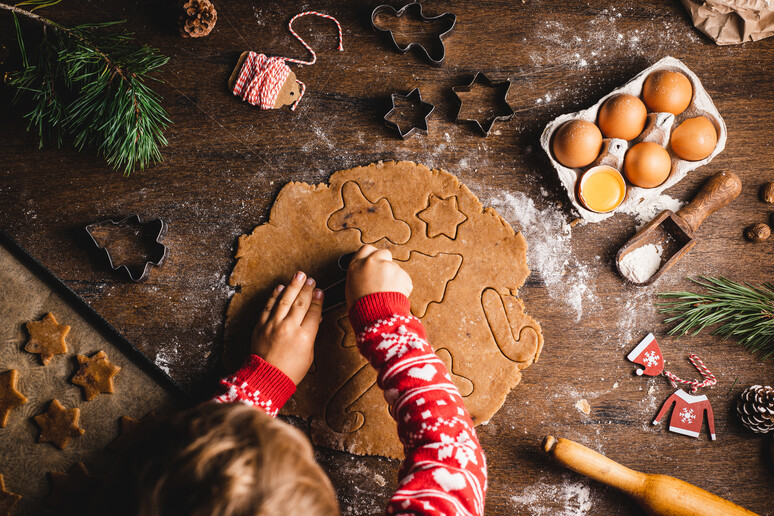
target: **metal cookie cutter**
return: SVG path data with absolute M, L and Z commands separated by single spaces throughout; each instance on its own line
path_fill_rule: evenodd
M 457 99 L 459 106 L 455 120 L 458 123 L 463 122 L 474 123 L 485 136 L 488 135 L 496 121 L 507 121 L 514 117 L 515 112 L 506 99 L 511 84 L 509 79 L 501 81 L 493 82 L 483 72 L 477 72 L 472 81 L 468 85 L 452 87 L 452 89 Z M 502 95 L 501 100 L 504 107 L 504 113 L 484 120 L 483 123 L 478 119 L 474 118 L 459 118 L 462 111 L 463 101 L 459 93 L 469 93 L 477 82 L 489 88 L 494 88 L 502 90 Z
M 430 103 L 423 101 L 418 87 L 414 89 L 406 95 L 395 93 L 391 94 L 391 108 L 384 117 L 385 124 L 397 130 L 402 139 L 406 139 L 418 131 L 428 134 L 428 125 L 427 121 L 434 110 L 434 105 Z M 420 110 L 422 121 L 419 125 L 415 125 L 418 118 L 415 118 L 410 127 L 405 131 L 401 128 L 400 124 L 390 118 L 397 109 L 396 104 L 397 99 L 405 101 L 413 106 L 416 110 Z
M 121 270 L 128 276 L 131 281 L 138 282 L 147 278 L 152 267 L 162 265 L 169 253 L 168 247 L 161 243 L 167 229 L 167 224 L 161 219 L 155 219 L 145 222 L 136 214 L 120 220 L 108 219 L 87 225 L 85 229 L 97 249 L 102 250 L 107 261 L 112 270 Z M 124 226 L 138 226 L 143 233 L 152 237 L 147 237 L 149 246 L 146 254 L 147 260 L 142 268 L 133 270 L 126 264 L 116 265 L 108 249 L 100 244 L 94 233 L 99 227 L 112 226 L 117 227 Z
M 378 32 L 387 33 L 392 43 L 398 51 L 405 54 L 414 47 L 432 64 L 436 66 L 440 65 L 443 61 L 445 57 L 445 49 L 443 41 L 454 29 L 456 22 L 456 15 L 448 12 L 435 16 L 430 17 L 423 15 L 421 3 L 417 2 L 413 2 L 405 5 L 401 9 L 396 11 L 391 5 L 380 5 L 373 10 L 371 17 L 372 28 Z M 438 20 L 445 23 L 443 30 L 438 36 L 438 46 L 440 50 L 437 55 L 431 55 L 430 51 L 421 44 L 413 41 L 405 45 L 402 45 L 398 43 L 392 30 L 379 25 L 376 20 L 378 16 L 386 14 L 397 19 L 406 14 L 412 15 L 424 22 L 430 22 Z

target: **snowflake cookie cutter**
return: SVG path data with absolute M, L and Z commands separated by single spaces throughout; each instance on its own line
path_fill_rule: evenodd
M 405 5 L 398 10 L 388 4 L 380 5 L 373 10 L 371 16 L 371 25 L 375 31 L 388 34 L 390 40 L 396 49 L 403 54 L 414 48 L 432 64 L 436 66 L 441 65 L 445 58 L 445 47 L 443 41 L 453 30 L 456 24 L 456 15 L 448 12 L 435 16 L 424 16 L 422 9 L 422 5 L 416 1 Z M 377 18 L 384 15 L 399 19 L 405 15 L 412 16 L 424 23 L 431 23 L 437 21 L 445 24 L 442 30 L 437 36 L 437 42 L 438 54 L 431 54 L 433 49 L 429 50 L 421 43 L 413 41 L 403 45 L 396 40 L 394 31 L 379 24 Z
M 123 272 L 132 282 L 139 282 L 145 280 L 154 266 L 161 266 L 169 254 L 169 249 L 161 242 L 167 231 L 167 223 L 159 218 L 143 222 L 139 215 L 135 214 L 120 220 L 108 219 L 87 225 L 85 229 L 90 239 L 96 248 L 102 251 L 106 261 L 112 270 Z M 112 255 L 105 245 L 102 245 L 96 236 L 100 227 L 117 228 L 128 226 L 136 226 L 144 233 L 152 237 L 147 239 L 148 248 L 146 253 L 144 265 L 140 268 L 134 268 L 125 263 L 116 264 Z
M 510 79 L 506 79 L 501 81 L 493 81 L 486 76 L 483 72 L 477 72 L 471 82 L 467 85 L 455 86 L 452 89 L 458 103 L 458 110 L 455 119 L 455 123 L 471 123 L 477 126 L 484 136 L 488 136 L 495 122 L 511 120 L 514 116 L 515 112 L 512 107 L 507 101 L 507 97 L 511 84 Z M 463 109 L 464 102 L 459 93 L 470 93 L 477 84 L 481 84 L 488 88 L 499 90 L 502 93 L 498 97 L 502 113 L 486 118 L 483 122 L 477 118 L 463 118 L 459 116 Z
M 419 88 L 415 88 L 406 95 L 395 93 L 391 93 L 391 108 L 384 117 L 385 124 L 389 127 L 393 128 L 398 132 L 402 139 L 406 139 L 417 132 L 428 133 L 428 119 L 434 111 L 434 105 L 423 100 Z M 401 100 L 411 104 L 415 110 L 419 112 L 420 116 L 415 118 L 408 130 L 404 131 L 399 123 L 390 118 L 397 110 L 396 100 Z M 418 125 L 417 122 L 421 117 L 421 121 Z

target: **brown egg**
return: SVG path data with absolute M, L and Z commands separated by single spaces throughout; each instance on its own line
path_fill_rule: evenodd
M 601 106 L 598 117 L 598 124 L 603 135 L 608 138 L 620 138 L 626 140 L 631 140 L 637 137 L 644 129 L 647 118 L 647 109 L 641 100 L 633 95 L 625 94 L 620 94 L 607 99 Z
M 600 153 L 602 142 L 602 136 L 598 127 L 590 122 L 576 119 L 565 123 L 555 132 L 552 145 L 553 152 L 557 160 L 564 165 L 571 168 L 583 167 L 594 161 Z
M 644 188 L 653 188 L 663 183 L 669 175 L 671 170 L 671 159 L 667 151 L 661 145 L 651 142 L 642 142 L 635 145 L 628 150 L 625 156 L 624 165 L 624 171 L 629 182 L 636 186 Z
M 693 118 L 687 119 L 680 124 L 673 132 L 671 136 L 671 145 L 674 152 L 679 158 L 690 161 L 696 161 L 704 159 L 712 153 L 717 143 L 717 134 L 714 125 L 705 115 Z
M 666 70 L 659 70 L 650 74 L 644 82 L 642 96 L 645 103 L 650 111 L 659 112 L 668 112 L 679 116 L 691 103 L 693 91 L 690 80 L 683 73 Z

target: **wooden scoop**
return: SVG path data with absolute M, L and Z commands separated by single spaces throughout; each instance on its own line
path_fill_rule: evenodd
M 656 281 L 696 244 L 694 234 L 706 217 L 733 201 L 741 191 L 741 180 L 734 172 L 717 172 L 709 179 L 691 202 L 675 213 L 670 210 L 665 210 L 637 232 L 634 236 L 619 249 L 616 258 L 616 267 L 623 277 L 637 285 L 647 285 Z M 621 267 L 621 261 L 627 254 L 647 244 L 656 244 L 663 249 L 660 268 L 649 278 L 641 283 L 633 281 L 625 276 Z
M 644 473 L 630 469 L 590 449 L 571 440 L 546 436 L 543 441 L 543 450 L 569 469 L 620 490 L 634 499 L 649 515 L 660 516 L 757 516 L 756 514 L 727 500 L 693 485 L 670 476 Z

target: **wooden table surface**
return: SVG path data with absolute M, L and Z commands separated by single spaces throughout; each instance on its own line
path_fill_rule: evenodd
M 546 433 L 572 438 L 642 471 L 674 475 L 763 514 L 774 514 L 770 495 L 774 474 L 766 452 L 768 441 L 745 430 L 734 415 L 735 398 L 749 384 L 771 384 L 774 362 L 762 362 L 736 345 L 711 336 L 669 338 L 654 305 L 658 291 L 690 288 L 686 275 L 723 274 L 735 280 L 762 282 L 772 279 L 772 243 L 750 244 L 741 237 L 745 225 L 766 221 L 773 207 L 757 200 L 758 186 L 774 177 L 774 39 L 720 48 L 696 31 L 679 2 L 607 2 L 551 1 L 424 2 L 425 13 L 455 12 L 459 23 L 447 41 L 447 61 L 435 68 L 413 53 L 401 55 L 369 27 L 374 2 L 217 2 L 219 19 L 212 35 L 195 41 L 177 36 L 174 13 L 155 2 L 108 2 L 63 3 L 45 12 L 64 24 L 126 19 L 126 28 L 171 58 L 156 86 L 172 119 L 162 163 L 124 178 L 89 152 L 77 153 L 70 147 L 40 149 L 9 100 L 11 92 L 3 85 L 0 115 L 0 224 L 148 355 L 186 386 L 201 389 L 210 382 L 221 352 L 224 315 L 231 292 L 226 280 L 233 266 L 236 238 L 264 221 L 279 189 L 288 181 L 324 182 L 333 171 L 381 160 L 408 159 L 455 173 L 485 204 L 497 204 L 507 220 L 527 235 L 533 272 L 521 292 L 529 313 L 541 322 L 545 338 L 544 352 L 490 423 L 479 428 L 490 471 L 487 514 L 641 514 L 634 504 L 615 492 L 551 464 L 539 453 L 538 444 Z M 626 287 L 611 264 L 617 248 L 635 231 L 635 220 L 623 214 L 601 223 L 561 228 L 575 217 L 538 140 L 543 127 L 557 115 L 584 108 L 667 54 L 679 58 L 699 76 L 728 125 L 728 147 L 710 164 L 694 171 L 667 194 L 686 201 L 714 171 L 733 170 L 743 179 L 744 190 L 734 203 L 711 218 L 698 230 L 698 245 L 655 288 Z M 334 28 L 327 22 L 308 17 L 294 26 L 319 53 L 317 65 L 295 69 L 308 88 L 298 110 L 259 111 L 231 96 L 224 86 L 240 52 L 249 49 L 276 55 L 306 57 L 285 26 L 292 15 L 311 8 L 337 16 L 344 29 L 344 52 L 335 51 Z M 718 377 L 718 384 L 707 392 L 715 410 L 718 442 L 680 436 L 649 424 L 661 404 L 674 391 L 664 379 L 638 378 L 624 356 L 650 330 L 659 338 L 670 368 L 682 376 L 697 377 L 686 358 L 695 351 Z M 92 221 L 135 213 L 168 221 L 169 260 L 142 284 L 127 283 L 98 260 L 83 237 L 83 227 Z M 340 491 L 343 514 L 379 514 L 394 487 L 399 462 L 319 449 L 319 456 Z M 450 87 L 467 83 L 477 70 L 513 83 L 507 99 L 518 114 L 484 138 L 469 126 L 454 124 L 456 108 Z M 415 85 L 435 107 L 428 134 L 402 141 L 382 123 L 391 92 L 408 93 Z M 0 35 L 13 56 L 12 25 L 9 15 L 0 13 Z M 533 200 L 542 220 L 522 227 L 526 197 Z M 590 402 L 589 416 L 574 407 L 581 398 Z M 555 245 L 553 263 L 544 262 L 550 245 Z

